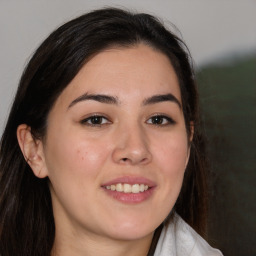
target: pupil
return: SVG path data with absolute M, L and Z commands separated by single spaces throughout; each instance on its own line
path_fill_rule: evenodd
M 161 124 L 163 122 L 163 118 L 158 116 L 157 116 L 155 117 L 154 117 L 152 121 L 154 125 L 155 124 Z
M 101 124 L 102 120 L 102 117 L 95 116 L 94 118 L 93 116 L 91 120 L 92 124 Z

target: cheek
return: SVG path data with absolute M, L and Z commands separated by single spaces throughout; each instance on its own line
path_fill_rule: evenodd
M 54 177 L 59 178 L 67 179 L 67 181 L 76 180 L 80 180 L 84 175 L 87 178 L 81 180 L 88 180 L 91 175 L 94 179 L 98 174 L 108 156 L 106 147 L 99 142 L 95 143 L 95 141 L 91 139 L 85 138 L 81 136 L 72 136 L 70 135 L 65 137 L 68 139 L 63 140 L 52 140 L 47 149 L 46 154 L 46 162 L 50 180 Z M 61 141 L 61 143 L 57 142 Z
M 158 204 L 161 205 L 161 218 L 164 219 L 166 218 L 173 208 L 178 197 L 182 186 L 188 153 L 187 138 L 186 133 L 176 132 L 167 137 L 163 138 L 158 137 L 158 142 L 154 141 L 154 147 L 155 163 L 157 168 L 159 181 L 158 183 L 159 185 L 158 190 L 161 196 L 156 198 Z
M 165 184 L 164 185 L 165 194 L 168 198 L 171 194 L 171 198 L 177 197 L 180 191 L 182 185 L 184 174 L 189 153 L 187 141 L 187 136 L 181 133 L 181 134 L 178 133 L 162 142 L 157 144 L 159 145 L 155 147 L 155 153 L 157 164 L 160 168 L 161 176 L 161 184 Z
M 79 139 L 70 135 L 61 145 L 53 141 L 49 147 L 47 153 L 47 162 L 48 174 L 51 185 L 50 186 L 52 195 L 52 199 L 55 215 L 61 213 L 63 208 L 65 208 L 67 213 L 71 216 L 74 214 L 84 214 L 84 211 L 87 211 L 87 206 L 92 204 L 92 200 L 95 196 L 94 191 L 100 184 L 100 176 L 105 163 L 104 162 L 107 157 L 107 153 L 103 145 L 100 145 L 88 139 L 85 139 L 78 135 Z
M 178 133 L 174 135 L 169 137 L 168 140 L 166 137 L 162 142 L 158 142 L 155 146 L 155 150 L 159 164 L 166 168 L 164 168 L 164 169 L 176 171 L 180 172 L 180 170 L 184 170 L 185 169 L 187 160 L 189 156 L 189 152 L 187 138 L 186 134 L 180 133 Z
M 82 142 L 78 143 L 75 151 L 70 153 L 73 155 L 73 159 L 71 162 L 72 165 L 72 161 L 75 161 L 77 166 L 81 166 L 83 168 L 83 172 L 86 172 L 86 174 L 93 174 L 93 173 L 97 174 L 104 166 L 109 155 L 109 151 L 105 144 L 101 142 L 88 139 Z

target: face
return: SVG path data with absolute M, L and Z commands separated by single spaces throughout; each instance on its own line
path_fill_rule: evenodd
M 132 48 L 108 49 L 93 57 L 80 71 L 59 97 L 49 115 L 47 133 L 43 146 L 44 163 L 42 170 L 45 175 L 49 177 L 56 228 L 64 231 L 124 240 L 137 239 L 151 235 L 172 210 L 181 188 L 183 177 L 189 154 L 188 141 L 181 104 L 181 97 L 177 78 L 173 68 L 165 55 L 144 45 L 140 45 Z

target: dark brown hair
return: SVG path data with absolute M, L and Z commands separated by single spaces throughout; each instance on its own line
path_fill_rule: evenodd
M 151 15 L 140 13 L 131 13 L 120 9 L 108 8 L 94 11 L 79 17 L 63 25 L 51 34 L 36 51 L 26 68 L 21 78 L 15 99 L 1 140 L 0 151 L 0 256 L 7 256 L 49 256 L 54 242 L 55 228 L 50 194 L 48 184 L 48 179 L 38 179 L 33 173 L 24 158 L 19 147 L 16 136 L 17 127 L 24 123 L 30 126 L 34 137 L 42 139 L 46 134 L 48 114 L 59 95 L 72 80 L 86 62 L 96 54 L 109 47 L 129 47 L 143 43 L 163 53 L 168 57 L 174 68 L 178 77 L 181 92 L 183 111 L 188 134 L 190 136 L 192 121 L 194 125 L 194 138 L 191 144 L 191 153 L 189 162 L 185 175 L 182 190 L 175 205 L 174 210 L 199 233 L 203 235 L 205 228 L 206 200 L 204 139 L 201 133 L 198 109 L 198 97 L 189 55 L 185 45 L 178 37 L 164 27 L 160 21 Z

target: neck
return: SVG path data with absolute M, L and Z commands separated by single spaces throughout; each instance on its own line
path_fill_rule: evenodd
M 75 234 L 67 236 L 60 234 L 56 233 L 55 240 L 51 256 L 85 256 L 83 255 L 90 256 L 100 255 L 103 256 L 126 256 L 130 255 L 137 256 L 147 256 L 152 240 L 153 234 L 147 236 L 139 239 L 133 240 L 119 240 L 108 238 L 100 237 L 96 235 L 85 236 L 81 236 L 77 237 Z

